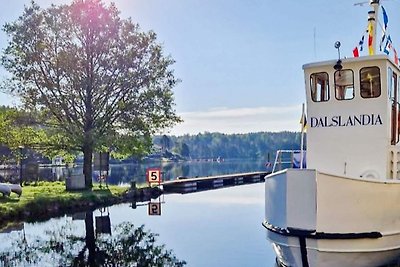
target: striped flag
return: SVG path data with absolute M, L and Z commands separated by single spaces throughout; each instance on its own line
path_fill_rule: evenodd
M 390 35 L 389 34 L 386 40 L 386 43 L 384 49 L 384 51 L 383 52 L 387 54 L 388 56 L 390 52 L 390 50 L 392 47 L 391 43 L 392 43 Z
M 303 112 L 300 120 L 301 128 L 301 132 L 306 132 L 307 126 L 307 121 L 305 112 Z
M 381 6 L 382 10 L 384 23 L 384 27 L 385 31 L 386 31 L 388 24 L 388 17 L 386 12 L 383 6 Z
M 368 41 L 369 55 L 374 55 L 373 38 L 374 38 L 373 35 L 373 25 L 371 21 L 370 21 L 368 25 Z
M 388 24 L 388 17 L 386 12 L 383 6 L 381 6 L 383 15 L 384 27 L 382 33 L 382 35 L 380 43 L 380 51 L 382 51 L 382 46 L 384 42 L 386 36 L 386 32 Z M 385 50 L 384 52 L 386 53 Z
M 381 52 L 382 50 L 382 46 L 384 42 L 386 37 L 386 33 L 384 32 L 382 32 L 382 35 L 379 46 L 380 50 Z

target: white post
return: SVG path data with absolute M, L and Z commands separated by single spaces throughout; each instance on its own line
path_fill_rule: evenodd
M 302 106 L 302 110 L 301 125 L 301 137 L 300 154 L 300 169 L 303 169 L 303 159 L 304 155 L 303 151 L 304 143 L 304 132 L 305 124 L 304 126 L 305 120 L 305 105 L 303 102 Z
M 379 10 L 380 3 L 379 5 L 380 0 L 370 0 L 370 5 L 373 9 L 373 11 L 368 12 L 369 16 L 368 20 L 372 22 L 373 29 L 372 33 L 373 43 L 372 41 L 373 54 L 376 54 L 377 48 L 376 46 L 377 42 L 377 34 L 376 36 L 377 30 L 377 25 L 378 25 L 377 21 Z

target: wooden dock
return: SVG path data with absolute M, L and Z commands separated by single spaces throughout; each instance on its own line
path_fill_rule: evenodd
M 229 186 L 233 186 L 252 183 L 263 182 L 265 181 L 264 177 L 271 172 L 251 172 L 247 173 L 243 173 L 222 175 L 202 177 L 188 178 L 165 181 L 166 182 L 161 183 L 164 192 L 169 193 L 187 193 L 199 191 L 208 190 Z

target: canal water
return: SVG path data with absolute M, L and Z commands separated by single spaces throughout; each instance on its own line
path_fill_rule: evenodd
M 57 218 L 38 223 L 25 223 L 15 226 L 6 233 L 0 233 L 0 266 L 78 266 L 92 262 L 96 266 L 107 263 L 111 266 L 191 266 L 195 267 L 222 266 L 236 267 L 249 266 L 274 266 L 275 258 L 271 246 L 266 239 L 266 233 L 261 224 L 264 216 L 264 183 L 258 183 L 188 194 L 175 194 L 165 195 L 149 203 L 130 203 L 117 205 L 104 209 Z M 139 264 L 135 265 L 136 260 Z
M 200 162 L 196 161 L 184 162 L 157 162 L 138 164 L 118 164 L 110 165 L 110 171 L 108 176 L 108 180 L 110 184 L 126 183 L 133 179 L 138 182 L 146 182 L 146 169 L 151 168 L 160 168 L 162 172 L 163 180 L 173 180 L 180 176 L 187 177 L 196 177 L 218 175 L 222 174 L 239 173 L 259 171 L 266 171 L 265 161 L 246 159 L 242 159 L 240 160 L 226 160 L 221 162 L 211 161 L 206 162 L 202 161 Z M 96 179 L 96 172 L 93 178 Z
M 146 169 L 151 168 L 160 168 L 162 171 L 163 180 L 169 180 L 174 179 L 179 176 L 191 177 L 202 176 L 207 176 L 223 174 L 238 173 L 258 171 L 263 171 L 267 170 L 265 164 L 266 162 L 262 160 L 244 159 L 235 159 L 237 160 L 211 161 L 200 161 L 178 162 L 150 162 L 139 164 L 135 163 L 117 164 L 111 164 L 107 180 L 109 184 L 129 184 L 132 179 L 139 183 L 146 181 Z M 64 167 L 57 167 L 39 168 L 39 172 L 38 179 L 51 181 L 64 180 L 68 172 L 82 172 L 82 166 L 77 166 L 71 170 Z M 15 169 L 0 170 L 0 182 L 19 182 L 19 168 L 13 168 Z M 95 182 L 100 174 L 95 171 L 93 175 L 93 179 Z M 24 180 L 32 180 L 32 177 L 24 177 Z

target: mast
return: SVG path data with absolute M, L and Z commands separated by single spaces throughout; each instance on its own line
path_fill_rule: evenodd
M 375 54 L 377 50 L 377 45 L 376 47 L 377 41 L 376 35 L 377 31 L 377 20 L 379 11 L 380 1 L 381 0 L 370 0 L 370 5 L 373 10 L 369 11 L 368 14 L 368 22 L 371 22 L 372 24 L 372 32 L 368 34 L 372 36 L 372 53 L 369 54 L 372 55 L 370 54 L 374 55 Z
M 305 105 L 303 102 L 302 106 L 302 110 L 301 125 L 301 137 L 300 154 L 300 169 L 303 169 L 304 155 L 304 150 L 303 152 L 304 144 L 304 136 L 306 121 L 305 109 Z

